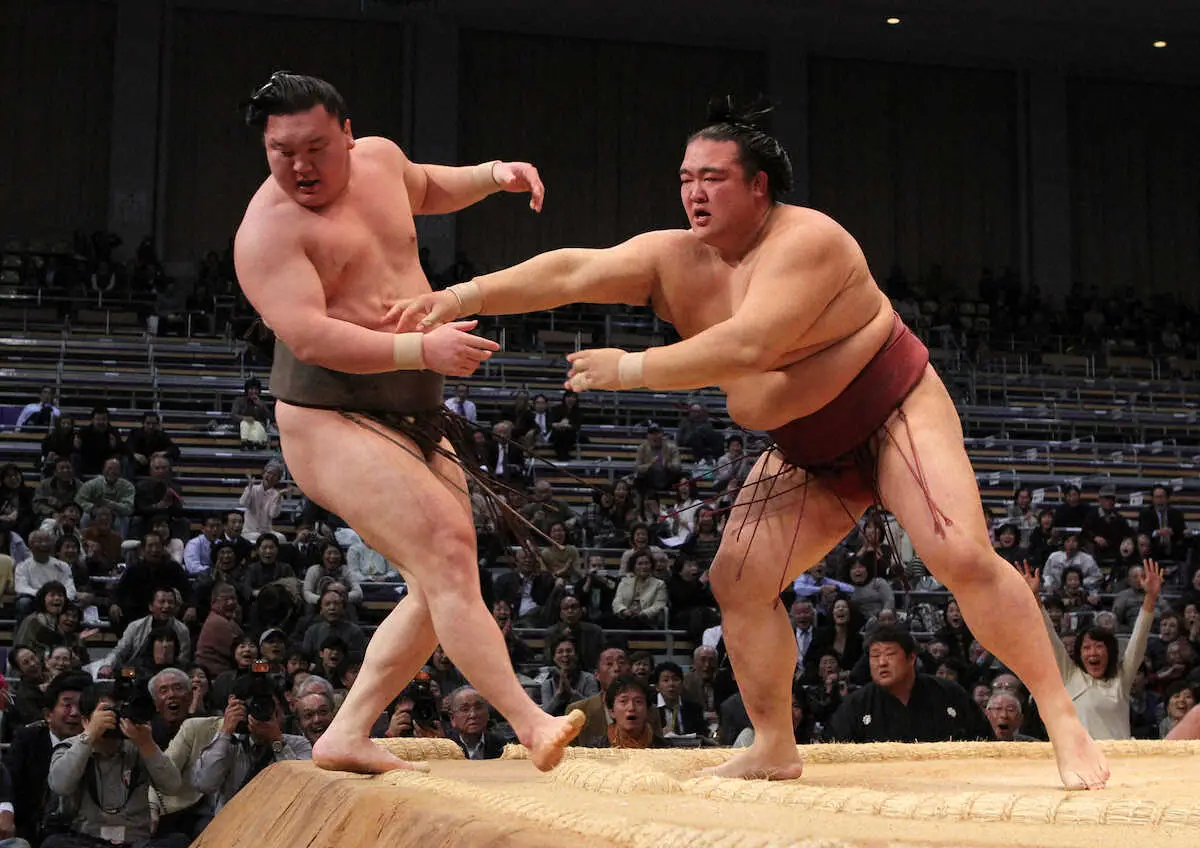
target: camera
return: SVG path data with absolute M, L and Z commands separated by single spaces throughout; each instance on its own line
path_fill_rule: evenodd
M 278 687 L 269 660 L 253 660 L 250 672 L 235 683 L 233 694 L 245 703 L 247 715 L 259 722 L 270 722 L 276 714 Z M 236 731 L 240 734 L 247 734 L 249 730 L 248 721 L 240 724 Z
M 149 724 L 156 713 L 155 703 L 148 689 L 147 681 L 140 676 L 137 669 L 132 667 L 126 667 L 121 669 L 114 681 L 113 688 L 114 711 L 119 719 L 127 719 L 136 724 Z M 118 726 L 105 732 L 107 738 L 125 738 Z
M 406 693 L 413 701 L 412 719 L 415 725 L 420 725 L 427 728 L 432 728 L 439 722 L 441 717 L 437 699 L 433 693 L 432 679 L 428 673 L 422 671 L 417 674 L 407 688 Z

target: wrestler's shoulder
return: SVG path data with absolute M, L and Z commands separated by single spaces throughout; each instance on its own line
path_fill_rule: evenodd
M 823 242 L 840 242 L 850 237 L 848 231 L 832 217 L 818 210 L 806 207 L 781 204 L 772 227 L 773 232 L 783 238 L 790 239 L 803 239 L 806 243 Z

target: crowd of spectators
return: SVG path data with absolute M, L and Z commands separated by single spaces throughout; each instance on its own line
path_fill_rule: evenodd
M 386 584 L 396 597 L 405 591 L 399 571 L 338 518 L 303 498 L 277 456 L 248 478 L 235 508 L 205 516 L 194 533 L 174 469 L 185 456 L 152 411 L 122 434 L 101 406 L 79 425 L 47 388 L 19 414 L 18 428 L 44 435 L 33 467 L 0 466 L 0 592 L 17 596 L 0 738 L 9 745 L 0 770 L 0 837 L 69 848 L 103 841 L 154 846 L 187 845 L 237 792 L 273 761 L 308 758 L 356 677 L 370 634 L 364 589 Z M 484 594 L 526 689 L 552 714 L 581 709 L 588 720 L 577 744 L 600 747 L 745 746 L 753 741 L 708 580 L 729 511 L 763 446 L 756 435 L 722 425 L 701 403 L 690 404 L 670 427 L 646 421 L 631 474 L 592 488 L 590 502 L 578 507 L 541 471 L 545 456 L 568 462 L 587 441 L 579 396 L 516 393 L 497 418 L 487 422 L 465 384 L 454 386 L 446 406 L 476 426 L 477 458 L 513 507 L 540 532 L 536 546 L 512 546 L 480 491 L 472 491 Z M 952 598 L 906 546 L 903 532 L 886 515 L 870 513 L 826 558 L 782 591 L 798 647 L 791 708 L 796 741 L 1044 740 L 1039 713 L 1021 684 L 974 639 Z M 1157 738 L 1181 731 L 1200 685 L 1200 578 L 1190 567 L 1192 540 L 1168 486 L 1158 486 L 1132 522 L 1121 515 L 1112 486 L 1088 494 L 1066 483 L 1052 505 L 1043 491 L 1019 486 L 1004 513 L 991 516 L 996 552 L 1027 576 L 1040 601 L 1063 679 L 1079 703 L 1096 707 L 1084 721 L 1099 738 Z M 376 722 L 373 736 L 449 737 L 472 759 L 496 758 L 514 735 L 440 649 Z M 227 420 L 245 450 L 271 450 L 271 409 L 251 379 Z M 696 646 L 684 664 L 629 650 L 630 641 L 671 631 Z M 106 629 L 118 639 L 106 652 L 96 651 L 92 637 Z M 137 692 L 149 702 L 141 721 L 128 717 Z M 207 263 L 214 286 L 222 278 L 218 256 Z

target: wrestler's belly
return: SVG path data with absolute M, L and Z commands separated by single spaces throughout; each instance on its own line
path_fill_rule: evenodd
M 850 335 L 815 353 L 776 370 L 728 381 L 721 388 L 726 392 L 728 412 L 735 422 L 748 429 L 765 430 L 777 428 L 793 420 L 813 413 L 833 400 L 849 385 L 886 342 L 890 335 L 893 322 L 893 310 L 886 298 L 881 298 L 880 310 L 868 323 Z

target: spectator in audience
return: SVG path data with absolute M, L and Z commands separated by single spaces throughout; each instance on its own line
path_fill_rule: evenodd
M 241 510 L 236 509 L 226 512 L 223 519 L 223 531 L 220 541 L 224 541 L 234 546 L 236 556 L 236 560 L 239 565 L 243 564 L 250 559 L 254 551 L 253 543 L 243 535 L 245 523 L 245 517 Z
M 449 711 L 451 715 L 451 729 L 446 733 L 446 737 L 457 743 L 463 751 L 468 760 L 497 759 L 503 754 L 504 741 L 497 735 L 488 731 L 489 704 L 472 687 L 464 686 L 454 690 L 448 697 Z
M 113 529 L 114 521 L 114 511 L 107 506 L 98 506 L 92 512 L 92 520 L 82 532 L 82 539 L 86 542 L 94 542 L 98 547 L 101 559 L 109 568 L 118 564 L 123 559 L 122 546 L 125 537 L 121 533 Z
M 47 685 L 60 675 L 79 669 L 79 664 L 72 648 L 66 645 L 57 645 L 48 650 L 45 662 Z
M 542 682 L 541 703 L 542 709 L 549 714 L 558 716 L 566 714 L 568 705 L 600 693 L 600 688 L 596 678 L 591 674 L 580 669 L 576 648 L 573 642 L 568 639 L 562 639 L 555 644 L 550 652 L 553 658 L 554 667 L 548 670 Z
M 313 670 L 314 676 L 318 675 L 330 683 L 331 688 L 343 690 L 347 688 L 344 681 L 345 672 L 347 667 L 349 650 L 346 641 L 336 634 L 330 634 L 321 642 L 317 646 L 317 650 L 314 655 L 316 661 Z
M 647 686 L 651 686 L 651 676 L 654 665 L 654 658 L 649 652 L 643 651 L 637 651 L 630 654 L 630 673 L 644 682 Z
M 1165 715 L 1159 725 L 1160 738 L 1172 740 L 1187 739 L 1196 739 L 1195 733 L 1186 733 L 1187 725 L 1179 727 L 1193 710 L 1196 705 L 1195 693 L 1192 685 L 1187 681 L 1180 680 L 1173 684 L 1167 691 L 1165 696 L 1166 706 Z
M 83 733 L 55 747 L 47 779 L 51 791 L 66 797 L 73 814 L 69 834 L 51 836 L 43 844 L 43 848 L 74 848 L 117 840 L 121 844 L 136 844 L 145 848 L 182 848 L 189 843 L 180 835 L 153 837 L 149 793 L 151 787 L 169 795 L 180 790 L 181 778 L 178 770 L 155 743 L 149 724 L 138 724 L 117 716 L 115 696 L 110 684 L 90 685 L 81 695 L 80 708 L 83 715 Z M 104 806 L 101 799 L 125 798 L 120 806 Z M 146 775 L 146 781 L 130 780 L 130 773 Z
M 177 658 L 181 664 L 191 660 L 191 637 L 187 626 L 175 617 L 178 607 L 176 589 L 168 584 L 153 588 L 152 599 L 148 606 L 148 614 L 129 623 L 112 651 L 103 662 L 100 676 L 107 676 L 116 670 L 126 666 L 135 665 L 149 666 L 153 664 L 153 647 L 150 635 L 157 630 L 168 629 L 174 632 L 178 646 Z
M 833 603 L 829 622 L 824 626 L 819 628 L 813 644 L 809 650 L 809 654 L 819 656 L 823 650 L 832 650 L 839 658 L 841 667 L 847 669 L 853 668 L 863 654 L 864 642 L 860 632 L 862 625 L 860 613 L 849 599 L 839 598 Z
M 1131 536 L 1122 540 L 1119 547 L 1118 558 L 1112 567 L 1108 582 L 1109 591 L 1115 590 L 1119 591 L 1119 587 L 1124 586 L 1131 568 L 1140 566 L 1141 562 L 1148 558 L 1151 547 L 1149 536 Z M 1139 541 L 1144 539 L 1145 556 L 1141 556 L 1139 552 Z
M 679 478 L 674 485 L 675 502 L 661 512 L 656 522 L 664 544 L 676 547 L 681 545 L 695 532 L 697 513 L 703 506 L 703 502 L 699 499 L 697 486 L 692 478 L 686 475 Z
M 63 538 L 72 538 L 76 543 L 78 548 L 82 548 L 83 541 L 78 529 L 82 511 L 77 503 L 67 503 L 50 518 L 43 520 L 39 529 L 49 533 L 55 545 Z
M 579 550 L 569 542 L 567 526 L 563 521 L 555 521 L 549 525 L 547 534 L 555 547 L 546 546 L 541 549 L 540 558 L 549 575 L 557 581 L 574 584 L 583 577 L 582 562 Z
M 1098 505 L 1088 510 L 1083 526 L 1083 538 L 1091 544 L 1094 557 L 1098 564 L 1109 574 L 1119 557 L 1119 547 L 1126 538 L 1132 538 L 1134 534 L 1132 529 L 1126 520 L 1116 509 L 1116 486 L 1109 484 L 1100 488 L 1098 495 Z
M 24 538 L 36 525 L 36 515 L 33 504 L 34 490 L 25 484 L 22 472 L 16 464 L 8 463 L 0 468 L 0 530 L 13 531 Z
M 695 528 L 680 547 L 681 552 L 696 560 L 702 570 L 707 570 L 711 564 L 721 543 L 722 535 L 715 512 L 711 506 L 699 506 L 695 513 Z
M 650 553 L 639 553 L 633 558 L 632 572 L 623 577 L 617 588 L 612 607 L 613 613 L 626 627 L 651 627 L 660 622 L 667 607 L 668 598 L 665 582 L 653 576 L 654 560 Z
M 212 799 L 197 791 L 192 785 L 191 774 L 205 746 L 214 738 L 223 720 L 222 714 L 212 716 L 200 712 L 190 707 L 193 717 L 185 718 L 165 751 L 166 755 L 180 771 L 182 779 L 180 791 L 172 794 L 155 793 L 155 801 L 161 813 L 157 833 L 161 835 L 179 833 L 190 840 L 197 838 L 212 818 Z M 193 694 L 195 690 L 195 680 L 193 679 Z
M 1035 567 L 1042 568 L 1050 555 L 1062 548 L 1062 533 L 1054 527 L 1054 510 L 1045 507 L 1038 513 L 1038 524 L 1031 532 L 1026 559 Z
M 945 610 L 945 625 L 937 631 L 937 637 L 943 641 L 950 647 L 952 655 L 964 660 L 969 660 L 971 643 L 975 640 L 961 613 L 958 602 L 952 597 L 947 603 Z
M 174 463 L 180 459 L 181 452 L 170 436 L 162 429 L 160 416 L 154 412 L 147 412 L 144 416 L 142 426 L 130 432 L 126 442 L 132 457 L 134 476 L 145 477 L 150 471 L 150 463 L 156 455 L 162 455 Z
M 867 564 L 860 559 L 855 559 L 851 565 L 849 573 L 849 582 L 854 588 L 852 599 L 862 615 L 872 619 L 883 609 L 895 610 L 894 594 L 888 582 L 881 577 L 870 578 L 870 573 Z
M 1068 692 L 1075 703 L 1080 720 L 1095 739 L 1131 739 L 1129 698 L 1135 676 L 1142 663 L 1156 604 L 1162 585 L 1162 575 L 1157 563 L 1148 560 L 1145 566 L 1144 597 L 1137 621 L 1123 658 L 1118 659 L 1118 644 L 1115 636 L 1109 631 L 1094 627 L 1087 630 L 1076 640 L 1072 650 L 1068 651 L 1049 619 L 1045 618 L 1057 664 Z M 1024 575 L 1031 589 L 1037 597 L 1039 584 L 1037 572 L 1025 566 Z
M 1160 739 L 1158 724 L 1159 717 L 1163 712 L 1163 706 L 1156 694 L 1148 690 L 1146 665 L 1142 664 L 1136 672 L 1130 694 L 1130 719 L 1132 738 L 1139 739 Z
M 295 706 L 296 719 L 303 737 L 313 746 L 329 727 L 335 711 L 332 691 L 316 687 L 305 689 L 303 694 L 297 698 Z
M 24 646 L 17 646 L 10 651 L 8 657 L 10 668 L 5 677 L 10 680 L 15 675 L 18 679 L 9 692 L 5 683 L 1 684 L 11 712 L 7 713 L 6 717 L 13 726 L 20 727 L 39 720 L 42 716 L 42 695 L 46 681 L 46 669 L 41 655 Z
M 329 543 L 322 552 L 320 564 L 309 567 L 305 573 L 303 588 L 303 598 L 307 604 L 315 606 L 320 604 L 322 595 L 326 587 L 331 584 L 340 584 L 344 589 L 343 593 L 347 601 L 356 604 L 361 602 L 363 595 L 361 586 L 355 576 L 345 565 L 341 549 L 335 544 Z
M 554 588 L 554 578 L 540 568 L 540 563 L 523 547 L 517 547 L 513 552 L 515 570 L 502 575 L 495 582 L 495 598 L 507 601 L 514 612 L 518 622 L 534 626 L 542 625 L 543 609 Z
M 1072 529 L 1078 532 L 1082 528 L 1088 513 L 1088 506 L 1081 501 L 1080 488 L 1072 483 L 1063 488 L 1064 500 L 1055 511 L 1054 527 Z
M 604 694 L 607 688 L 618 676 L 630 674 L 630 664 L 626 652 L 620 648 L 613 647 L 605 650 L 601 653 L 594 676 L 600 690 L 598 694 L 568 705 L 567 712 L 578 709 L 584 713 L 586 721 L 579 738 L 603 734 L 606 728 L 612 721 L 611 713 L 605 703 Z M 571 744 L 579 745 L 578 741 Z
M 172 463 L 165 455 L 155 455 L 150 458 L 149 467 L 150 477 L 139 480 L 135 487 L 134 508 L 134 525 L 131 529 L 133 536 L 140 536 L 148 522 L 160 515 L 166 515 L 172 523 L 173 527 L 184 519 L 183 500 L 178 487 L 172 479 Z
M 449 693 L 460 686 L 467 685 L 468 682 L 439 644 L 435 649 L 424 671 L 439 691 L 444 694 Z
M 687 448 L 694 463 L 713 464 L 722 453 L 724 440 L 711 421 L 707 408 L 698 403 L 691 403 L 678 428 L 677 443 L 681 448 Z
M 261 481 L 256 481 L 253 475 L 248 475 L 248 482 L 239 499 L 239 503 L 245 510 L 243 537 L 253 544 L 263 533 L 273 533 L 273 523 L 280 515 L 284 496 L 290 492 L 290 487 L 282 483 L 283 465 L 276 460 L 269 460 L 264 467 Z
M 206 618 L 196 645 L 196 662 L 204 668 L 210 679 L 214 679 L 222 673 L 236 668 L 234 649 L 243 632 L 238 620 L 239 612 L 236 588 L 229 583 L 219 583 L 213 587 L 210 604 L 211 608 Z
M 455 386 L 454 395 L 445 401 L 445 405 L 449 410 L 473 423 L 477 423 L 477 408 L 475 403 L 469 399 L 469 389 L 467 385 L 461 383 Z
M 558 609 L 559 620 L 549 626 L 545 635 L 546 646 L 556 645 L 563 640 L 569 640 L 574 644 L 578 660 L 578 665 L 583 668 L 596 668 L 603 648 L 604 633 L 598 625 L 583 620 L 583 607 L 580 599 L 573 594 L 563 594 L 559 600 Z M 554 660 L 553 652 L 547 649 L 547 659 Z
M 109 424 L 109 410 L 102 406 L 97 406 L 92 409 L 90 424 L 80 428 L 76 436 L 76 440 L 79 457 L 79 476 L 88 477 L 100 474 L 107 460 L 115 457 L 119 461 L 127 455 L 128 449 L 117 430 Z
M 33 612 L 22 620 L 13 641 L 13 647 L 27 647 L 44 657 L 53 646 L 62 642 L 58 627 L 58 619 L 67 602 L 66 590 L 63 584 L 56 580 L 50 580 L 39 587 L 34 598 Z
M 1064 537 L 1062 550 L 1049 555 L 1043 570 L 1043 577 L 1046 591 L 1054 591 L 1062 586 L 1062 576 L 1065 569 L 1069 567 L 1077 568 L 1081 572 L 1084 587 L 1096 592 L 1104 587 L 1104 575 L 1091 555 L 1080 549 L 1080 533 L 1070 532 Z
M 33 611 L 38 590 L 46 583 L 56 581 L 65 587 L 67 599 L 75 600 L 76 591 L 71 569 L 69 565 L 51 555 L 54 543 L 50 532 L 37 530 L 30 534 L 28 545 L 30 553 L 29 558 L 17 564 L 15 568 L 16 616 L 18 623 Z
M 1020 546 L 1028 548 L 1032 533 L 1039 524 L 1039 519 L 1033 510 L 1031 490 L 1025 486 L 1021 486 L 1016 489 L 1013 502 L 1009 505 L 1005 516 L 1018 530 Z
M 1023 719 L 1023 707 L 1019 697 L 1007 691 L 998 691 L 989 695 L 985 708 L 985 714 L 991 726 L 996 741 L 1005 742 L 1033 742 L 1039 740 L 1020 732 Z
M 151 677 L 147 684 L 149 691 L 155 702 L 156 714 L 151 723 L 152 734 L 157 745 L 165 751 L 185 720 L 193 715 L 188 707 L 196 707 L 191 697 L 191 682 L 186 672 L 174 667 L 166 667 Z
M 260 396 L 262 386 L 258 378 L 249 378 L 244 385 L 244 394 L 234 401 L 231 412 L 232 421 L 238 427 L 242 450 L 267 449 L 269 440 L 267 430 L 270 418 L 268 408 Z
M 815 611 L 810 601 L 803 599 L 797 599 L 792 603 L 789 614 L 791 625 L 796 637 L 797 647 L 797 669 L 804 669 L 806 660 L 817 637 L 816 629 L 814 625 L 815 617 Z
M 667 581 L 668 606 L 670 611 L 669 620 L 671 627 L 687 629 L 690 638 L 698 642 L 704 631 L 715 619 L 716 602 L 710 589 L 707 572 L 702 571 L 699 563 L 693 556 L 682 556 L 676 562 Z
M 64 415 L 57 419 L 53 428 L 42 440 L 41 445 L 39 466 L 43 477 L 49 477 L 54 473 L 58 460 L 63 459 L 74 464 L 78 450 L 74 419 L 72 415 Z
M 629 542 L 631 547 L 622 554 L 620 565 L 620 570 L 626 574 L 632 570 L 634 558 L 641 554 L 649 554 L 654 560 L 665 553 L 663 549 L 650 543 L 652 537 L 650 527 L 645 523 L 639 522 L 632 525 L 629 532 Z
M 581 439 L 581 433 L 583 422 L 583 412 L 579 405 L 578 395 L 570 390 L 564 390 L 560 402 L 549 414 L 550 426 L 548 438 L 558 461 L 569 461 L 572 452 Z
M 663 735 L 668 737 L 689 735 L 708 736 L 708 730 L 702 705 L 684 696 L 683 683 L 683 671 L 677 664 L 667 661 L 656 666 L 652 673 L 652 682 L 656 695 L 653 706 L 657 711 Z
M 618 583 L 605 574 L 606 567 L 603 555 L 594 553 L 588 555 L 585 566 L 585 576 L 574 588 L 574 593 L 583 604 L 586 617 L 593 623 L 603 626 L 612 619 L 612 603 Z
M 61 511 L 67 504 L 74 503 L 81 484 L 75 476 L 72 464 L 69 458 L 61 457 L 55 461 L 53 475 L 40 483 L 34 492 L 33 507 L 36 520 L 40 522 Z
M 104 461 L 101 474 L 87 481 L 80 486 L 76 494 L 76 502 L 82 510 L 85 524 L 92 517 L 94 510 L 100 507 L 108 507 L 118 518 L 117 524 L 121 527 L 125 526 L 133 512 L 135 492 L 133 484 L 121 477 L 121 462 L 115 458 L 110 458 Z
M 916 672 L 916 643 L 908 631 L 898 627 L 879 627 L 871 635 L 868 646 L 871 682 L 845 698 L 829 723 L 826 735 L 831 741 L 852 742 L 879 742 L 883 741 L 926 742 L 961 740 L 990 740 L 993 732 L 982 712 L 963 688 L 955 683 Z
M 664 490 L 670 488 L 680 476 L 682 467 L 679 450 L 675 443 L 665 439 L 661 427 L 654 422 L 647 426 L 646 437 L 638 447 L 635 464 L 635 488 L 640 492 L 651 492 Z
M 213 547 L 220 539 L 224 532 L 224 521 L 218 514 L 210 514 L 205 517 L 201 534 L 194 537 L 186 544 L 184 554 L 184 567 L 189 575 L 196 576 L 203 574 L 211 569 L 213 560 Z
M 3 760 L 14 781 L 14 792 L 12 798 L 15 835 L 37 845 L 47 834 L 47 811 L 55 802 L 47 784 L 52 752 L 56 746 L 80 734 L 83 729 L 79 703 L 81 693 L 91 685 L 91 678 L 82 672 L 58 675 L 45 690 L 44 718 L 18 729 Z
M 243 594 L 247 569 L 244 562 L 239 559 L 237 549 L 231 542 L 222 538 L 211 547 L 213 560 L 211 570 L 200 575 L 194 584 L 193 593 L 197 609 L 202 610 L 209 606 L 214 587 L 223 584 L 232 585 L 237 593 L 239 605 L 248 610 L 251 599 Z
M 521 510 L 522 515 L 543 533 L 547 533 L 552 523 L 562 522 L 569 530 L 579 523 L 579 518 L 565 501 L 555 498 L 552 484 L 547 480 L 540 480 L 535 483 L 531 500 Z
M 214 812 L 218 812 L 256 775 L 274 762 L 312 759 L 312 746 L 304 737 L 282 733 L 283 705 L 277 692 L 274 697 L 276 702 L 274 714 L 269 721 L 260 721 L 248 714 L 246 704 L 254 692 L 256 677 L 248 675 L 238 680 L 224 712 L 218 732 L 202 750 L 192 770 L 191 783 L 200 792 L 214 797 Z
M 1062 602 L 1064 611 L 1071 613 L 1089 612 L 1093 611 L 1099 606 L 1100 598 L 1096 591 L 1086 589 L 1083 585 L 1083 573 L 1078 567 L 1072 565 L 1065 568 L 1061 574 L 1061 585 L 1056 591 L 1056 595 Z
M 497 600 L 492 605 L 493 616 L 504 637 L 507 651 L 514 668 L 530 663 L 534 657 L 534 652 L 522 638 L 512 631 L 512 611 L 508 602 L 504 600 Z M 550 644 L 551 640 L 548 630 L 545 644 Z
M 329 636 L 339 636 L 351 652 L 360 653 L 366 648 L 366 635 L 359 626 L 346 619 L 347 600 L 344 594 L 337 590 L 329 589 L 321 595 L 319 603 L 319 618 L 310 625 L 303 635 L 302 648 L 309 657 L 315 657 Z
M 509 486 L 520 487 L 524 485 L 526 478 L 525 464 L 526 460 L 524 449 L 515 435 L 512 422 L 507 420 L 502 420 L 493 427 L 493 438 L 486 446 L 483 460 L 488 470 L 496 480 Z
M 260 591 L 268 584 L 279 580 L 290 579 L 295 580 L 296 576 L 290 565 L 279 559 L 280 546 L 276 537 L 270 533 L 265 533 L 259 536 L 255 544 L 255 555 L 246 568 L 241 594 L 252 599 L 257 598 Z
M 15 430 L 20 431 L 27 426 L 31 431 L 49 432 L 61 415 L 61 411 L 54 403 L 54 388 L 50 386 L 43 386 L 40 391 L 38 400 L 24 406 L 18 416 L 15 426 Z
M 725 452 L 718 461 L 714 470 L 716 487 L 718 491 L 725 491 L 732 482 L 743 483 L 754 466 L 755 458 L 745 453 L 745 440 L 741 434 L 735 433 L 727 437 L 725 441 Z
M 720 718 L 720 707 L 723 701 L 734 688 L 731 680 L 718 677 L 718 652 L 716 648 L 708 645 L 699 645 L 693 651 L 692 670 L 686 673 L 683 680 L 683 691 L 687 697 L 701 705 L 710 736 L 716 732 Z
M 1134 628 L 1136 619 L 1141 617 L 1141 611 L 1145 604 L 1148 594 L 1145 584 L 1146 572 L 1144 566 L 1136 566 L 1129 569 L 1126 579 L 1127 587 L 1118 593 L 1114 599 L 1112 611 L 1117 618 L 1117 628 L 1119 633 L 1130 633 Z M 1166 612 L 1170 608 L 1165 599 L 1159 599 L 1153 606 L 1152 616 Z
M 1166 486 L 1158 485 L 1152 489 L 1152 504 L 1142 509 L 1139 514 L 1138 532 L 1150 535 L 1152 542 L 1152 559 L 1172 561 L 1183 559 L 1185 554 L 1186 534 L 1186 524 L 1184 514 L 1178 509 L 1170 505 L 1170 492 Z
M 823 587 L 831 587 L 835 595 L 839 592 L 850 594 L 854 592 L 854 587 L 846 583 L 841 582 L 827 576 L 827 560 L 821 559 L 804 573 L 798 576 L 793 584 L 793 591 L 798 597 L 811 598 L 821 595 Z
M 643 681 L 631 675 L 624 675 L 614 678 L 604 693 L 604 703 L 612 720 L 603 733 L 589 736 L 580 735 L 579 747 L 635 749 L 671 747 L 669 743 L 659 734 L 658 728 L 651 722 L 650 689 Z
M 521 433 L 522 443 L 526 449 L 531 451 L 536 447 L 549 443 L 550 431 L 553 420 L 549 407 L 548 401 L 544 394 L 539 393 L 532 396 L 532 407 L 525 415 L 521 421 L 516 422 Z
M 187 625 L 197 620 L 197 610 L 193 600 L 192 587 L 182 567 L 167 556 L 162 538 L 158 533 L 148 532 L 142 538 L 140 555 L 137 562 L 124 571 L 112 594 L 113 602 L 109 609 L 110 618 L 114 623 L 127 620 L 133 615 L 139 615 L 152 604 L 157 590 L 162 587 L 169 587 L 175 590 L 184 608 L 182 620 Z
M 513 423 L 512 438 L 522 442 L 532 424 L 529 419 L 533 416 L 529 401 L 529 393 L 522 389 L 515 392 L 512 398 L 512 402 L 503 413 L 503 418 Z
M 859 531 L 860 541 L 858 548 L 853 554 L 853 560 L 866 564 L 869 580 L 880 578 L 886 581 L 902 574 L 902 568 L 898 555 L 887 541 L 884 522 L 877 512 L 872 511 L 867 514 Z
M 1165 693 L 1172 683 L 1185 678 L 1194 683 L 1196 675 L 1188 673 L 1193 671 L 1194 653 L 1189 642 L 1180 638 L 1166 645 L 1159 662 L 1153 666 L 1154 670 L 1147 676 L 1147 685 L 1160 696 Z

